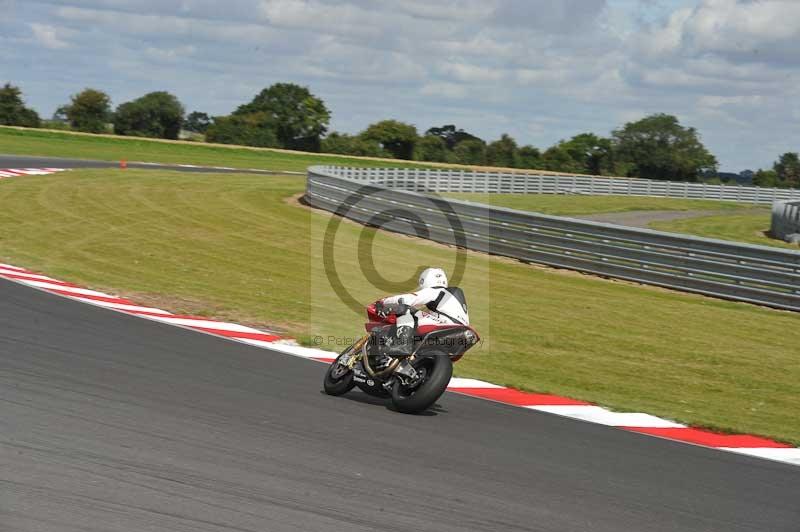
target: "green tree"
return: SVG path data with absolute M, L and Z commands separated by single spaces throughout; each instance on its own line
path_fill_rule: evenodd
M 486 160 L 488 165 L 499 167 L 516 167 L 518 164 L 518 148 L 514 139 L 507 134 L 502 134 L 500 139 L 489 143 L 486 149 Z
M 135 100 L 121 104 L 114 115 L 114 133 L 122 135 L 140 136 L 158 138 L 177 139 L 183 120 L 184 111 L 183 107 L 176 97 L 164 91 L 160 91 L 147 94 Z
M 277 138 L 282 148 L 310 151 L 319 151 L 321 138 L 326 132 L 330 117 L 330 113 L 322 100 L 311 93 L 308 88 L 290 83 L 276 83 L 260 92 L 250 103 L 241 106 L 232 114 L 240 116 L 256 113 L 263 113 L 270 118 L 262 123 L 274 126 Z
M 348 134 L 334 131 L 326 135 L 321 141 L 321 151 L 324 153 L 329 153 L 345 155 L 352 155 L 353 143 L 356 137 Z
M 21 90 L 17 87 L 7 83 L 0 90 L 0 125 L 7 125 L 29 127 L 39 127 L 41 123 L 39 116 L 35 111 L 24 106 Z
M 450 159 L 450 162 L 468 165 L 486 165 L 486 144 L 481 140 L 475 139 L 473 140 L 465 140 L 458 143 L 452 151 Z
M 382 149 L 380 145 L 376 142 L 367 140 L 360 137 L 338 132 L 332 132 L 322 139 L 322 151 L 326 153 L 330 153 L 346 155 L 366 156 L 375 157 L 391 157 L 391 154 Z
M 763 187 L 777 187 L 779 183 L 778 175 L 776 171 L 771 169 L 764 170 L 760 168 L 753 176 L 753 185 Z
M 280 147 L 274 128 L 268 122 L 272 118 L 264 113 L 253 113 L 245 115 L 235 115 L 214 117 L 213 122 L 207 129 L 205 134 L 207 142 L 226 144 L 231 144 L 261 147 Z
M 205 134 L 211 123 L 211 119 L 207 113 L 194 111 L 186 117 L 182 125 L 183 129 L 196 133 Z
M 432 127 L 425 132 L 425 136 L 436 136 L 441 138 L 445 142 L 447 149 L 452 150 L 459 142 L 467 140 L 482 140 L 477 137 L 461 129 L 457 129 L 455 125 L 446 125 L 439 127 Z
M 418 138 L 417 131 L 413 125 L 408 124 L 394 120 L 384 120 L 371 125 L 360 135 L 363 139 L 376 142 L 396 158 L 409 160 L 413 158 L 415 144 Z
M 414 155 L 415 160 L 424 161 L 443 162 L 447 160 L 447 146 L 444 140 L 440 136 L 426 135 L 416 141 Z
M 111 100 L 107 94 L 96 89 L 86 88 L 81 92 L 72 96 L 70 103 L 58 109 L 66 117 L 73 129 L 84 132 L 95 133 L 101 133 L 107 130 L 107 124 L 111 119 Z
M 741 184 L 747 184 L 752 183 L 756 173 L 751 170 L 747 169 L 739 172 L 739 179 L 736 181 Z
M 688 181 L 695 181 L 701 173 L 707 170 L 717 170 L 717 160 L 703 145 L 697 132 L 694 128 L 683 127 L 675 116 L 664 114 L 654 114 L 638 121 L 628 123 L 613 132 L 613 140 L 618 160 L 629 165 L 628 175 L 654 179 Z
M 54 113 L 51 119 L 52 122 L 57 122 L 68 123 L 69 121 L 67 114 L 67 105 L 63 105 L 58 107 Z
M 535 169 L 540 168 L 542 164 L 541 157 L 541 153 L 539 149 L 530 145 L 525 145 L 518 149 L 518 168 Z
M 773 169 L 777 176 L 777 181 L 779 186 L 795 188 L 800 187 L 800 159 L 797 152 L 788 152 L 781 155 L 778 160 L 774 164 Z
M 563 141 L 553 146 L 552 146 L 545 151 L 542 156 L 542 165 L 546 170 L 553 171 L 571 173 L 582 173 L 583 168 L 579 162 L 574 160 Z
M 573 165 L 575 169 L 570 171 L 595 175 L 608 175 L 613 174 L 615 170 L 613 145 L 610 139 L 599 137 L 592 133 L 583 133 L 572 137 L 570 140 L 561 143 L 562 147 L 569 153 L 571 159 L 577 164 Z

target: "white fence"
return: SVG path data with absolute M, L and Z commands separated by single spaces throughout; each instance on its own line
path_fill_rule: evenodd
M 469 171 L 383 168 L 360 168 L 321 166 L 322 169 L 335 168 L 336 174 L 345 178 L 382 185 L 396 189 L 444 192 L 505 193 L 616 195 L 648 196 L 729 201 L 762 204 L 769 204 L 777 200 L 800 200 L 800 190 L 730 185 L 720 185 L 640 179 L 634 178 L 597 177 L 508 173 L 478 172 Z

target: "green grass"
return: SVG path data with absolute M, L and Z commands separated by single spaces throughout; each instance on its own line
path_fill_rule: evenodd
M 380 167 L 421 167 L 412 163 L 382 161 L 317 154 L 209 145 L 193 142 L 163 141 L 123 137 L 86 135 L 28 129 L 21 129 L 0 127 L 0 154 L 27 155 L 119 161 L 119 160 L 219 166 L 229 166 L 239 168 L 261 168 L 279 171 L 305 171 L 308 166 L 317 164 Z
M 754 244 L 788 248 L 798 250 L 798 246 L 768 237 L 765 233 L 770 230 L 770 209 L 763 209 L 755 209 L 741 213 L 733 213 L 726 215 L 705 216 L 665 222 L 652 222 L 649 226 L 654 229 L 720 239 L 736 241 Z
M 651 229 L 761 245 L 798 249 L 797 246 L 767 237 L 764 233 L 770 229 L 770 212 L 769 208 L 731 202 L 669 198 L 625 196 L 590 196 L 572 195 L 447 193 L 448 197 L 520 210 L 530 211 L 553 215 L 586 215 L 623 212 L 668 210 L 675 211 L 721 211 L 720 213 L 670 221 L 658 221 L 647 224 Z
M 574 195 L 532 194 L 489 194 L 467 193 L 448 193 L 443 196 L 520 210 L 532 211 L 552 215 L 585 215 L 620 212 L 668 210 L 680 211 L 701 210 L 736 210 L 746 208 L 745 205 L 729 202 L 667 198 L 628 196 L 596 196 Z
M 67 172 L 50 176 L 0 179 L 0 260 L 95 288 L 124 295 L 168 309 L 269 326 L 298 337 L 359 334 L 364 319 L 343 307 L 327 285 L 318 252 L 319 239 L 331 217 L 287 201 L 304 189 L 304 178 L 192 174 L 151 171 L 92 170 Z M 472 320 L 486 341 L 456 365 L 457 374 L 529 390 L 562 394 L 629 411 L 641 411 L 711 427 L 757 433 L 800 444 L 797 399 L 800 395 L 800 315 L 525 265 L 470 252 L 463 285 L 470 300 Z M 366 303 L 385 294 L 364 282 L 360 269 L 365 259 L 358 247 L 359 235 L 375 236 L 372 245 L 377 268 L 395 281 L 410 277 L 419 265 L 440 264 L 451 267 L 454 249 L 364 228 L 345 221 L 340 228 L 335 245 L 338 271 L 356 298 Z

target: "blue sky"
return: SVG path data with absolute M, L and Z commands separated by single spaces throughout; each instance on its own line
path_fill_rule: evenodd
M 725 172 L 770 166 L 780 153 L 800 149 L 800 0 L 438 0 L 227 0 L 92 0 L 74 1 L 0 0 L 0 78 L 21 86 L 28 103 L 46 117 L 84 86 L 109 92 L 115 105 L 157 89 L 175 93 L 188 109 L 225 115 L 273 82 L 290 81 L 309 86 L 332 109 L 332 129 L 354 133 L 379 119 L 394 118 L 413 123 L 421 130 L 451 122 L 487 140 L 508 132 L 521 143 L 544 147 L 583 131 L 607 135 L 612 129 L 653 112 L 668 112 L 697 129 Z

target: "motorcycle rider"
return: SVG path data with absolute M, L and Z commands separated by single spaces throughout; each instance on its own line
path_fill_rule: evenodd
M 392 311 L 397 313 L 396 326 L 386 339 L 386 349 L 383 354 L 390 356 L 406 356 L 412 353 L 415 332 L 423 334 L 441 325 L 469 325 L 469 317 L 464 295 L 460 288 L 448 286 L 448 279 L 443 269 L 429 267 L 420 274 L 417 291 L 383 298 L 375 303 L 376 310 L 384 315 Z M 428 310 L 419 310 L 424 306 Z

